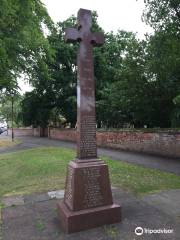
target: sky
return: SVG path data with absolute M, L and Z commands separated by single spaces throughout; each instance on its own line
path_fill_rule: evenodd
M 105 0 L 67 0 L 63 1 L 59 0 L 41 0 L 44 5 L 45 5 L 50 16 L 53 20 L 55 22 L 61 21 L 65 20 L 72 15 L 72 14 L 76 16 L 79 9 L 82 8 L 96 11 L 98 15 L 98 22 L 101 27 L 107 32 L 114 31 L 112 32 L 116 33 L 118 29 L 123 30 L 136 32 L 138 38 L 143 39 L 145 33 L 151 33 L 152 29 L 143 22 L 142 23 L 141 17 L 143 12 L 144 6 L 144 0 L 109 0 L 111 1 Z M 30 85 L 26 84 L 20 78 L 19 83 L 22 93 L 27 91 L 31 91 Z
M 103 29 L 107 32 L 112 31 L 116 32 L 119 29 L 136 32 L 138 32 L 138 37 L 143 38 L 144 32 L 151 32 L 151 28 L 141 21 L 141 18 L 144 7 L 144 0 L 109 0 L 111 1 L 105 0 L 67 0 L 63 1 L 57 0 L 41 0 L 46 7 L 52 19 L 56 22 L 61 21 L 66 19 L 73 14 L 76 16 L 79 9 L 82 8 L 91 10 L 95 10 L 98 14 L 98 22 Z

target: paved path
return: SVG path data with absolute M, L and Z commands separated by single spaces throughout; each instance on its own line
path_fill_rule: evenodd
M 0 239 L 7 240 L 121 240 L 179 240 L 180 232 L 180 206 L 179 202 L 180 196 L 180 190 L 176 190 L 164 191 L 144 196 L 142 198 L 138 198 L 130 194 L 119 189 L 113 189 L 114 201 L 122 206 L 122 222 L 115 224 L 101 227 L 78 233 L 67 235 L 62 232 L 57 218 L 56 207 L 57 199 L 51 199 L 51 196 L 58 196 L 52 192 L 49 196 L 47 193 L 24 196 L 9 197 L 0 201 L 6 206 L 2 211 L 2 225 L 0 220 Z M 99 148 L 98 151 L 100 155 L 105 155 L 110 157 L 113 159 L 142 165 L 146 167 L 155 168 L 176 173 L 180 175 L 180 161 L 172 159 L 163 158 L 142 154 Z M 0 153 L 14 152 L 26 149 L 45 146 L 66 147 L 74 149 L 76 147 L 74 143 L 52 140 L 46 138 L 24 137 L 25 138 L 18 138 L 23 142 L 16 146 L 6 149 L 1 149 Z M 154 229 L 171 230 L 173 233 L 160 233 L 162 234 L 154 233 L 151 234 L 145 233 L 145 229 L 155 230 Z M 143 235 L 138 236 L 134 233 L 135 227 L 142 227 L 144 231 Z M 63 197 L 62 191 L 57 195 Z
M 119 189 L 114 189 L 113 191 L 114 201 L 122 206 L 122 222 L 115 224 L 101 227 L 68 235 L 63 233 L 61 228 L 59 226 L 56 207 L 57 199 L 49 199 L 47 194 L 26 196 L 20 199 L 14 199 L 18 203 L 12 202 L 12 207 L 7 207 L 2 210 L 2 240 L 179 240 L 180 232 L 180 215 L 179 217 L 180 209 L 180 204 L 173 205 L 174 197 L 176 197 L 176 203 L 180 195 L 180 191 L 174 192 L 169 191 L 169 195 L 167 192 L 158 194 L 154 198 L 154 202 L 151 201 L 151 195 L 143 199 L 137 198 Z M 170 233 L 152 233 L 150 234 L 146 233 L 144 228 L 154 230 L 164 229 L 172 231 Z M 136 227 L 143 227 L 144 232 L 141 236 L 137 236 L 134 231 Z M 167 206 L 163 208 L 159 208 L 159 204 L 164 204 L 165 201 Z M 9 198 L 7 202 L 6 206 L 9 206 Z M 166 200 L 167 196 L 169 201 Z
M 113 149 L 98 148 L 98 154 L 110 157 L 111 159 L 124 161 L 129 163 L 141 165 L 145 167 L 162 170 L 163 171 L 174 173 L 178 175 L 180 175 L 180 159 L 166 158 L 164 157 L 154 156 L 146 154 L 137 153 L 124 151 L 112 150 Z M 22 143 L 16 146 L 10 148 L 4 149 L 0 149 L 0 153 L 4 153 L 13 152 L 21 150 L 33 148 L 38 147 L 46 146 L 65 147 L 74 149 L 76 148 L 76 144 L 74 143 L 57 140 L 47 139 L 49 138 L 27 137 L 19 137 L 18 139 L 22 141 Z M 1 140 L 1 135 L 0 138 Z

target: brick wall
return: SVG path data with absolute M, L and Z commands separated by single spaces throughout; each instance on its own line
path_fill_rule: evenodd
M 35 137 L 40 137 L 40 127 L 36 127 L 38 128 L 33 128 L 33 133 Z
M 160 155 L 165 156 L 180 157 L 180 132 L 149 132 L 129 131 L 126 131 L 122 132 L 98 132 L 97 135 L 97 142 L 99 146 L 115 148 L 113 149 L 119 149 L 132 151 L 143 152 L 147 153 Z
M 62 140 L 76 142 L 76 130 L 72 129 L 68 129 L 54 128 L 49 128 L 49 138 Z
M 38 127 L 33 129 L 33 133 L 35 137 L 48 137 L 48 128 L 44 128 Z
M 18 136 L 33 136 L 34 135 L 33 130 L 32 128 L 14 128 L 13 131 L 14 131 L 14 135 L 15 137 Z M 8 129 L 8 135 L 11 135 L 12 131 L 11 129 Z
M 168 131 L 154 132 L 132 131 L 112 131 L 114 132 L 106 131 L 98 131 L 97 134 L 97 142 L 98 146 L 107 147 L 118 149 L 131 151 L 142 152 L 153 154 L 172 157 L 180 157 L 180 131 Z M 52 139 L 58 139 L 68 141 L 76 141 L 76 131 L 73 129 L 67 129 L 49 128 L 49 134 Z
M 48 128 L 42 128 L 39 127 L 35 128 L 14 128 L 14 136 L 28 136 L 43 137 L 48 137 Z M 12 134 L 12 130 L 10 129 L 8 129 L 8 135 L 11 135 Z

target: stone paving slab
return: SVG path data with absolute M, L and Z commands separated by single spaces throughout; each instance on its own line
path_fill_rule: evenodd
M 120 223 L 101 227 L 68 235 L 63 233 L 59 226 L 56 209 L 57 199 L 52 199 L 41 201 L 27 202 L 23 205 L 4 208 L 2 216 L 3 224 L 3 240 L 179 240 L 180 232 L 180 222 L 172 215 L 158 208 L 159 207 L 148 203 L 147 199 L 144 198 L 140 199 L 116 188 L 113 192 L 115 202 L 122 205 L 122 222 Z M 153 229 L 173 229 L 173 233 L 165 234 L 145 234 L 138 236 L 134 233 L 135 227 L 139 227 Z M 172 203 L 165 207 L 170 207 L 173 203 Z
M 7 207 L 15 205 L 17 206 L 18 205 L 24 205 L 24 197 L 22 196 L 17 196 L 13 197 L 7 197 L 3 199 L 2 198 L 2 203 Z
M 178 219 L 179 219 L 180 222 L 180 189 L 174 189 L 172 190 L 164 191 L 156 193 L 143 197 L 143 200 L 147 202 L 149 204 L 154 206 L 171 216 L 173 216 Z
M 55 198 L 58 199 L 62 199 L 64 196 L 64 190 L 61 190 L 57 191 L 52 191 L 47 193 L 48 195 L 51 199 Z
M 24 202 L 26 203 L 30 203 L 37 202 L 46 201 L 50 199 L 50 198 L 47 193 L 41 193 L 43 194 L 39 194 L 25 195 L 24 198 Z

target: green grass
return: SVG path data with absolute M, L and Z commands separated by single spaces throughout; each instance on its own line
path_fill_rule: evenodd
M 58 148 L 38 148 L 14 153 L 4 154 L 0 156 L 0 196 L 5 195 L 17 194 L 21 194 L 46 191 L 47 190 L 60 189 L 64 188 L 65 177 L 66 171 L 66 166 L 69 160 L 74 158 L 74 151 Z
M 107 237 L 108 235 L 108 239 L 114 240 L 117 239 L 121 239 L 119 238 L 118 238 L 119 232 L 117 227 L 112 225 L 106 225 L 102 228 L 104 228 L 104 232 Z
M 146 194 L 158 191 L 172 189 L 179 189 L 180 187 L 180 176 L 178 176 L 174 174 L 165 172 L 136 165 L 118 161 L 113 161 L 106 158 L 103 159 L 107 162 L 110 172 L 111 180 L 114 186 L 121 187 L 125 190 L 132 192 L 136 194 Z
M 38 148 L 14 153 L 2 154 L 0 157 L 0 197 L 4 196 L 20 194 L 27 194 L 35 192 L 42 192 L 50 190 L 62 189 L 64 188 L 66 172 L 66 167 L 69 161 L 74 159 L 76 153 L 72 150 L 61 148 L 47 147 L 45 148 Z M 112 185 L 113 185 L 137 194 L 144 194 L 161 190 L 170 189 L 176 189 L 180 188 L 180 177 L 173 174 L 167 173 L 138 166 L 118 161 L 114 161 L 104 157 L 105 162 L 109 165 L 111 181 Z
M 45 228 L 45 226 L 42 220 L 40 219 L 38 219 L 36 223 L 36 229 L 40 231 L 43 231 Z

